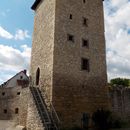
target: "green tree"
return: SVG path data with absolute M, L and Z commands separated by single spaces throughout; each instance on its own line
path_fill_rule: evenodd
M 121 85 L 125 87 L 128 87 L 130 84 L 130 79 L 122 78 L 114 78 L 116 79 L 111 79 L 110 83 L 112 86 L 115 85 Z

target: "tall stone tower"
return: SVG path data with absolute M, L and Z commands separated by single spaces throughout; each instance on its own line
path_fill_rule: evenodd
M 91 116 L 93 112 L 100 108 L 106 108 L 108 105 L 108 97 L 106 83 L 107 85 L 105 45 L 104 30 L 103 5 L 103 0 L 40 0 L 36 0 L 33 5 L 31 9 L 35 10 L 34 27 L 31 63 L 31 75 L 34 85 L 40 87 L 41 91 L 46 95 L 46 99 L 48 103 L 52 103 L 61 121 L 63 126 L 70 127 L 76 125 L 81 126 L 83 119 L 87 115 Z

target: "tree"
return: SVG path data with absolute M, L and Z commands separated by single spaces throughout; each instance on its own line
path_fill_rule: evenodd
M 110 83 L 112 86 L 117 85 L 121 85 L 125 87 L 128 87 L 130 84 L 130 79 L 122 78 L 114 78 L 116 79 L 112 79 L 111 78 Z

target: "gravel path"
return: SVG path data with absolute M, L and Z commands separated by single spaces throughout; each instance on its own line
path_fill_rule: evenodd
M 0 130 L 22 130 L 22 127 L 17 127 L 19 126 L 16 127 L 15 123 L 13 121 L 9 121 L 5 120 L 7 121 L 0 120 Z

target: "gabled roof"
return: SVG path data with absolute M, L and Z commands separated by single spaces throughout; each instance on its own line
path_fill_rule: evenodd
M 42 0 L 35 0 L 35 1 L 32 6 L 31 9 L 34 10 L 36 9 L 39 4 Z M 101 0 L 103 1 L 105 0 Z
M 8 80 L 2 84 L 1 83 L 0 87 L 6 87 L 8 85 L 9 81 L 13 79 L 13 78 L 22 73 L 24 73 L 24 74 L 27 78 L 29 81 L 29 78 L 26 73 L 26 70 L 22 70 L 24 71 L 21 71 Z

